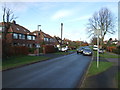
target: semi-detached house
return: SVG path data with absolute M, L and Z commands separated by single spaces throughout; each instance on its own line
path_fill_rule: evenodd
M 45 45 L 55 45 L 56 39 L 55 41 L 54 37 L 50 36 L 50 35 L 43 32 L 42 30 L 38 31 L 37 30 L 32 32 L 35 36 L 36 34 L 36 43 L 40 45 L 40 46 Z
M 8 34 L 6 36 L 7 43 L 8 43 L 12 46 L 26 46 L 31 48 L 36 46 L 35 42 L 36 36 L 37 35 L 35 35 L 29 31 L 29 30 L 24 27 L 19 25 L 18 23 L 17 25 L 15 21 L 12 22 L 14 23 L 10 23 L 10 27 L 8 31 Z M 1 30 L 4 29 L 4 24 L 2 23 L 0 23 L 0 31 L 4 31 L 5 30 Z

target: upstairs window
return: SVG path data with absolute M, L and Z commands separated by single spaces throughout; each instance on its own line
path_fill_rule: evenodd
M 27 38 L 27 40 L 32 40 L 32 36 L 28 35 Z
M 26 32 L 25 28 L 24 31 Z
M 32 40 L 35 40 L 35 36 L 32 36 Z
M 13 39 L 18 39 L 18 34 L 17 33 L 13 33 Z
M 19 35 L 19 39 L 25 39 L 25 35 L 23 34 L 17 34 Z
M 44 38 L 44 42 L 45 40 L 47 43 L 48 39 L 49 38 Z
M 17 34 L 19 35 L 19 39 L 22 39 L 22 34 Z
M 20 39 L 25 39 L 25 35 L 23 34 L 22 33 L 22 38 Z

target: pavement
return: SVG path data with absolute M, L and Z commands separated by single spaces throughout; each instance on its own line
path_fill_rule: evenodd
M 2 75 L 3 87 L 4 88 L 75 88 L 77 87 L 79 82 L 80 82 L 83 75 L 91 60 L 91 56 L 83 56 L 82 54 L 72 53 L 74 54 L 67 55 L 60 57 L 59 57 L 45 61 L 36 63 L 34 64 L 29 65 L 18 68 L 13 69 L 11 70 L 3 71 Z
M 51 53 L 43 54 L 45 53 L 40 53 L 39 56 L 43 56 L 51 58 L 55 58 L 60 57 L 65 55 L 63 54 L 57 54 Z M 69 51 L 66 53 L 70 54 L 75 53 L 75 51 Z M 31 56 L 38 56 L 35 54 L 28 54 Z
M 118 58 L 108 58 L 110 59 L 106 58 L 100 58 L 100 61 L 111 62 L 115 63 L 112 67 L 105 71 L 97 75 L 92 76 L 88 77 L 86 77 L 85 81 L 83 82 L 85 83 L 83 83 L 81 88 L 118 88 L 118 86 L 115 79 L 116 74 L 118 71 Z M 95 60 L 96 60 L 96 58 L 92 59 Z

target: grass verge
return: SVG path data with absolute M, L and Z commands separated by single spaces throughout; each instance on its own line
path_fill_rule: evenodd
M 102 54 L 98 54 L 101 56 L 99 57 L 108 58 L 118 58 L 118 55 L 111 54 L 107 52 L 106 52 Z M 97 57 L 97 51 L 94 51 L 94 56 Z
M 48 57 L 38 56 L 17 56 L 15 57 L 10 57 L 9 59 L 5 60 L 3 60 L 2 65 L 2 70 L 6 70 L 7 69 L 16 67 L 21 66 L 23 65 L 32 63 L 40 61 L 50 59 Z
M 99 68 L 98 69 L 96 63 L 98 62 L 94 61 L 92 62 L 87 74 L 87 77 L 94 75 L 96 75 L 100 73 L 105 71 L 113 65 L 113 63 L 111 62 L 102 62 L 102 60 L 99 64 Z
M 68 55 L 70 53 L 68 52 L 57 52 L 53 54 L 65 55 Z

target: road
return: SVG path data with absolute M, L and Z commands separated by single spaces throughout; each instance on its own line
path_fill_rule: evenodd
M 3 88 L 75 88 L 77 86 L 81 79 L 84 72 L 89 64 L 91 60 L 91 56 L 84 56 L 80 54 L 78 55 L 75 53 L 72 54 L 56 58 L 50 60 L 44 61 L 37 63 L 22 67 L 6 71 L 5 70 L 2 74 L 3 83 Z

